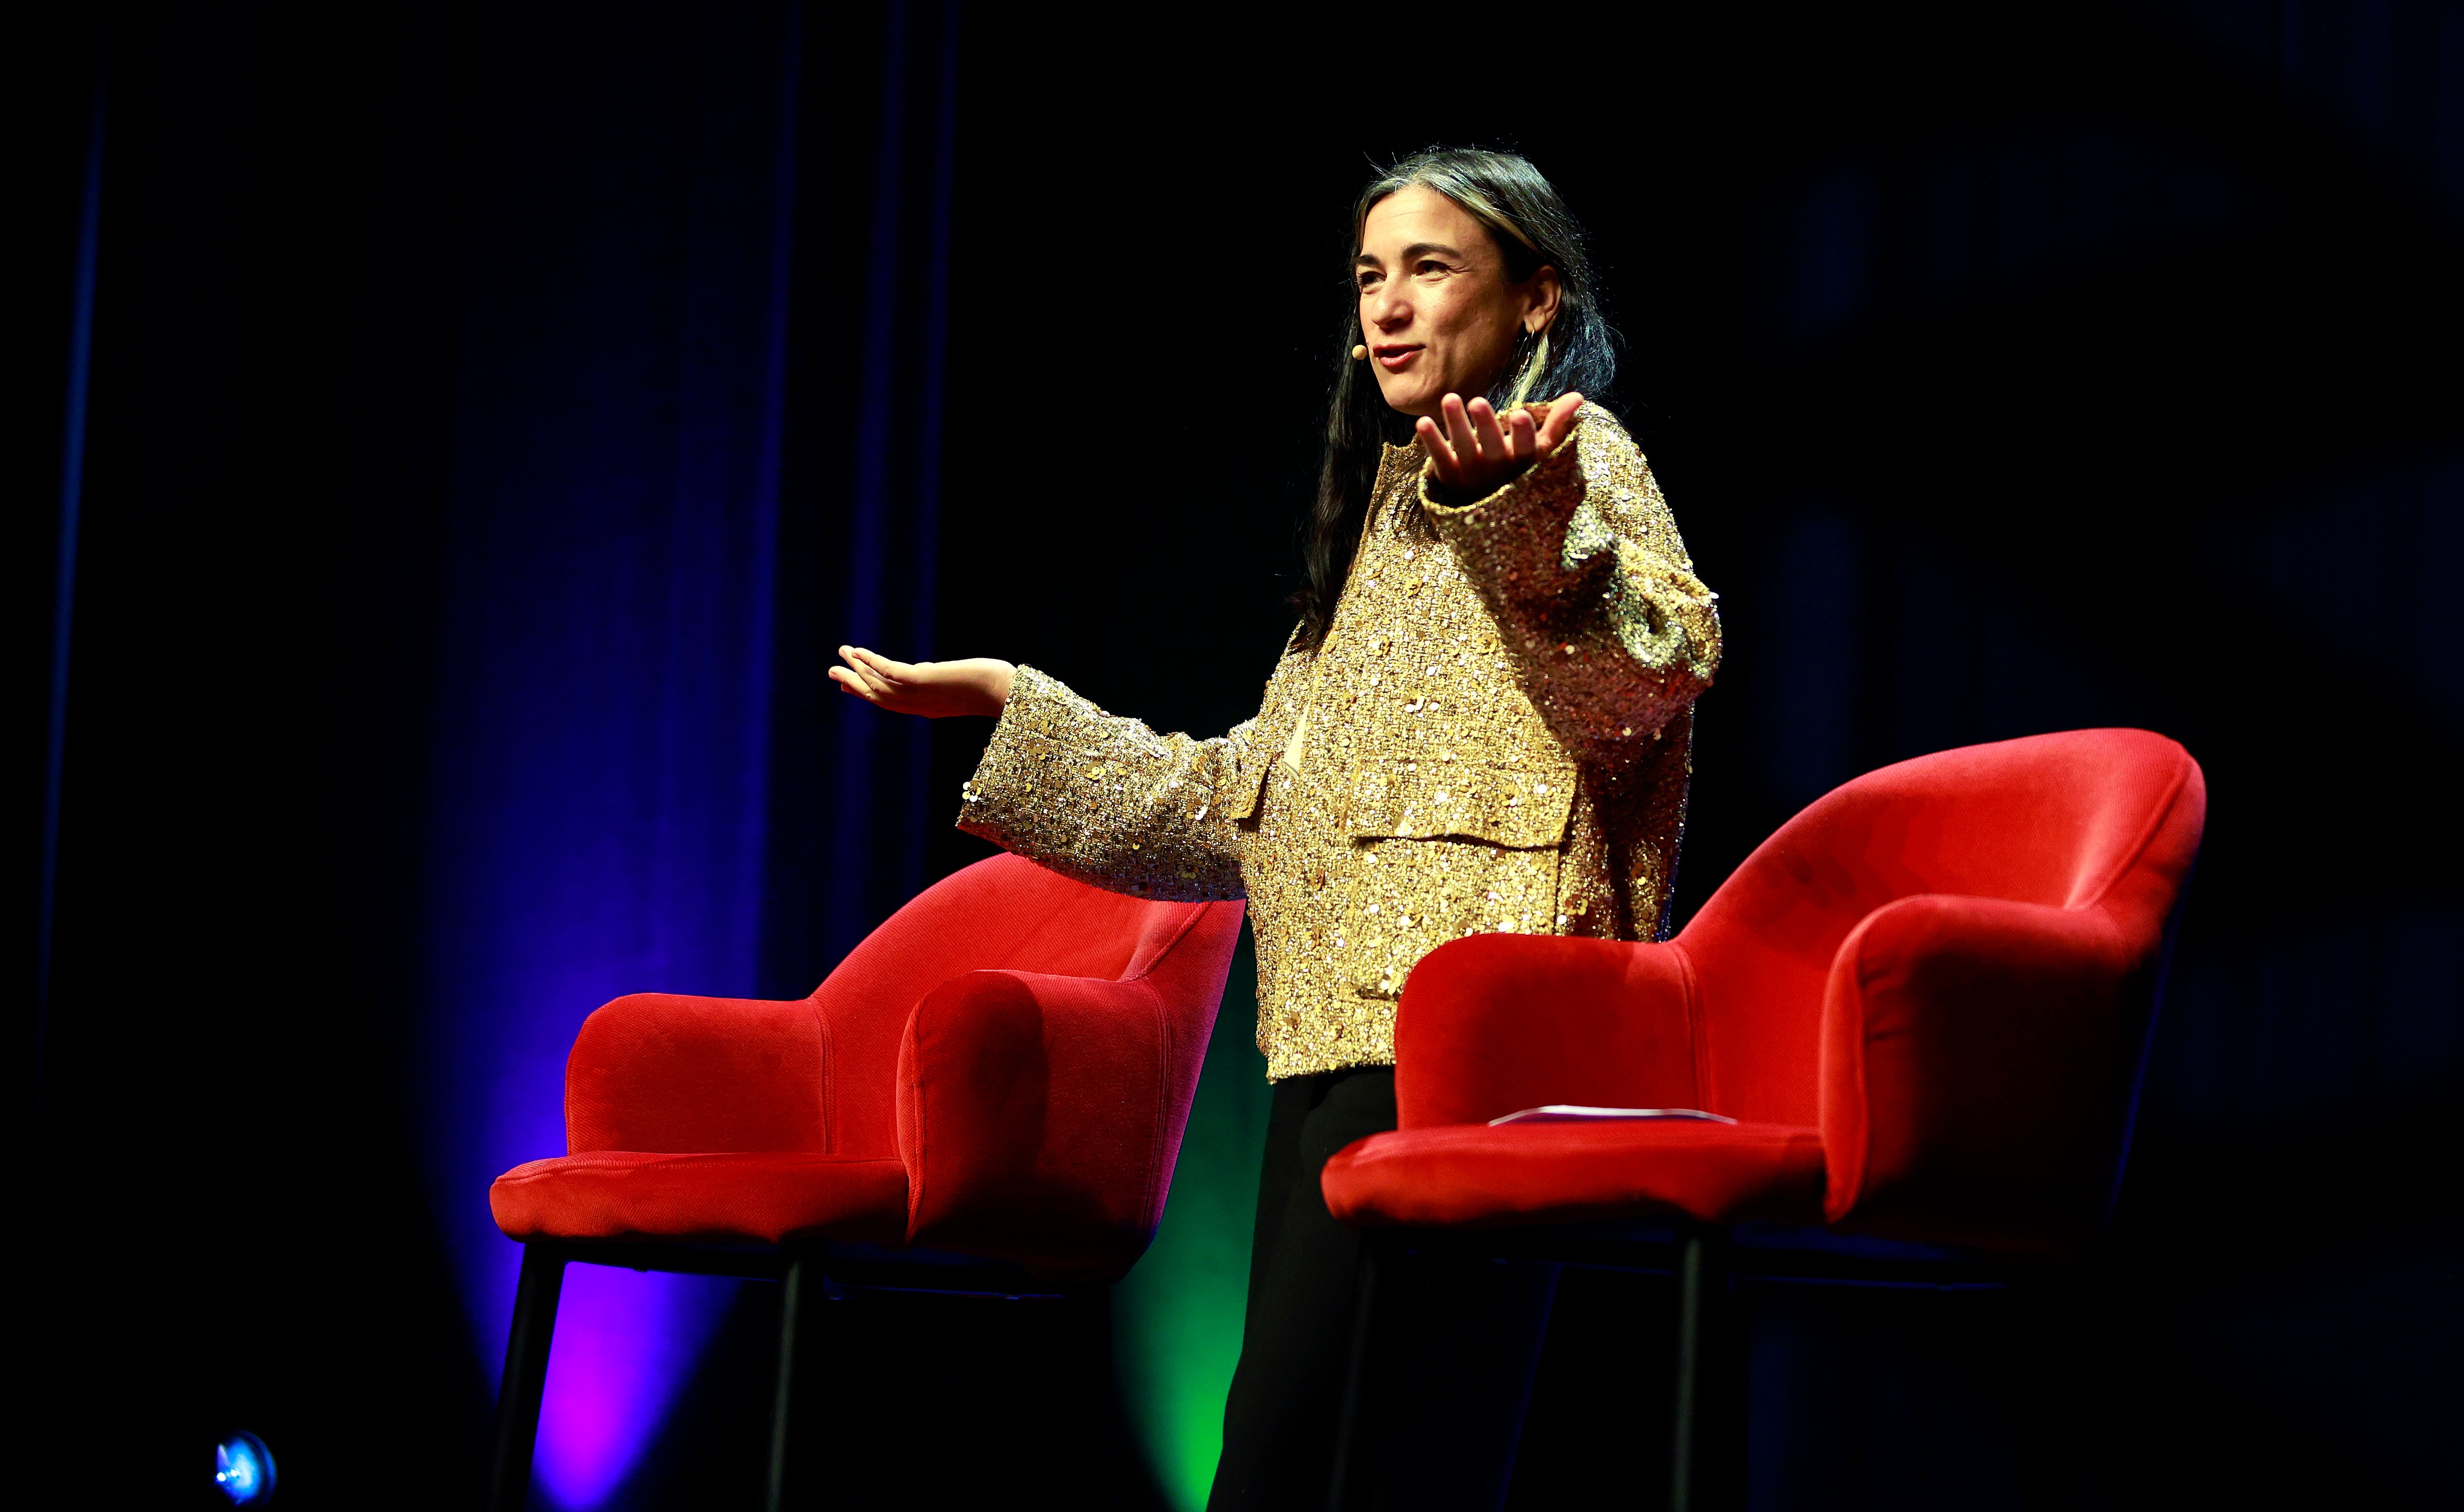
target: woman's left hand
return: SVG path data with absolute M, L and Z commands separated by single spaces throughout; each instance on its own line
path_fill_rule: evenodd
M 1568 393 L 1551 403 L 1536 427 L 1529 409 L 1517 408 L 1501 420 L 1485 398 L 1474 398 L 1467 406 L 1458 395 L 1448 394 L 1441 404 L 1444 424 L 1424 415 L 1415 428 L 1430 457 L 1437 481 L 1451 493 L 1472 500 L 1485 497 L 1517 476 L 1565 439 L 1584 400 L 1578 393 Z

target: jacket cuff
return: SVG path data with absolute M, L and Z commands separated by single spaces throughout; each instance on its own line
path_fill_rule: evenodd
M 1553 450 L 1489 494 L 1466 504 L 1449 505 L 1437 499 L 1434 464 L 1424 465 L 1418 484 L 1419 499 L 1432 524 L 1475 581 L 1494 594 L 1507 599 L 1544 597 L 1572 582 L 1563 565 L 1567 526 L 1587 493 L 1575 435 L 1570 433 Z
M 1086 702 L 1056 679 L 1027 665 L 1019 665 L 1013 675 L 1011 691 L 977 768 L 961 787 L 962 807 L 957 827 L 1008 848 L 1019 848 L 1037 830 L 1037 818 L 1050 815 L 1050 802 L 1038 803 L 1034 790 L 1038 776 L 1050 766 L 1055 749 L 1085 743 Z

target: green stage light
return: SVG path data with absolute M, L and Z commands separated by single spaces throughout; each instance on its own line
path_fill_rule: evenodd
M 1178 1512 L 1200 1512 L 1221 1454 L 1222 1412 L 1242 1339 L 1259 1167 L 1270 1100 L 1264 1058 L 1254 1048 L 1255 961 L 1245 928 L 1205 1061 L 1166 1210 L 1153 1247 L 1116 1290 L 1120 1370 L 1132 1423 L 1158 1482 Z

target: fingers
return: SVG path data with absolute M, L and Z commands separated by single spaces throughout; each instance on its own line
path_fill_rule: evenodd
M 1013 666 L 981 658 L 973 661 L 904 663 L 859 646 L 842 646 L 837 649 L 844 666 L 830 667 L 826 674 L 847 692 L 886 711 L 936 718 L 957 713 L 985 712 L 998 714 L 1007 700 Z
M 1519 472 L 1523 468 L 1564 442 L 1584 401 L 1579 394 L 1567 394 L 1551 404 L 1536 421 L 1530 411 L 1519 407 L 1502 418 L 1485 398 L 1475 398 L 1467 404 L 1457 394 L 1447 394 L 1441 403 L 1439 417 L 1420 417 L 1415 427 L 1439 480 L 1449 487 L 1483 493 Z
M 1457 395 L 1448 393 L 1441 404 L 1448 441 L 1463 463 L 1474 463 L 1481 460 L 1477 434 L 1463 401 Z
M 1537 440 L 1540 450 L 1553 450 L 1571 430 L 1575 416 L 1585 402 L 1581 394 L 1570 392 L 1553 402 L 1549 407 Z
M 1507 450 L 1511 459 L 1517 463 L 1529 462 L 1538 453 L 1537 430 L 1529 413 L 1519 408 L 1507 417 Z
M 1441 420 L 1424 417 L 1416 426 L 1431 454 L 1439 479 L 1450 488 L 1470 488 L 1477 474 L 1485 471 L 1478 438 L 1470 415 L 1459 395 L 1447 394 L 1441 403 Z
M 1450 487 L 1458 485 L 1460 477 L 1460 469 L 1457 457 L 1437 422 L 1425 415 L 1416 421 L 1415 430 L 1432 460 L 1433 467 L 1440 480 Z
M 892 683 L 907 681 L 912 677 L 915 664 L 909 664 L 886 657 L 860 646 L 842 646 L 841 651 L 850 662 L 875 680 Z
M 1485 398 L 1476 398 L 1468 407 L 1467 416 L 1484 461 L 1504 461 L 1511 456 L 1506 435 L 1501 428 L 1496 412 Z
M 838 652 L 847 667 L 830 668 L 832 677 L 876 702 L 888 695 L 904 680 L 906 666 L 861 647 L 841 646 Z
M 847 668 L 834 667 L 827 669 L 827 676 L 846 692 L 873 703 L 879 703 L 878 697 L 856 673 Z

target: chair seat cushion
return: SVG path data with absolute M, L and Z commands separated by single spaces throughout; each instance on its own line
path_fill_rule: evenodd
M 489 1196 L 498 1227 L 513 1239 L 729 1239 L 777 1243 L 790 1235 L 816 1234 L 853 1241 L 898 1244 L 906 1238 L 909 1187 L 904 1164 L 895 1156 L 855 1157 L 803 1151 L 692 1153 L 596 1151 L 525 1163 L 496 1179 Z
M 1818 1224 L 1823 1220 L 1824 1161 L 1817 1129 L 1785 1125 L 1633 1120 L 1502 1126 L 1450 1124 L 1371 1135 L 1340 1151 L 1324 1167 L 1323 1190 L 1333 1216 L 1355 1224 L 1500 1226 L 1684 1214 L 1708 1223 L 1752 1220 Z

